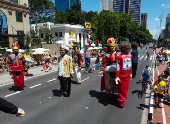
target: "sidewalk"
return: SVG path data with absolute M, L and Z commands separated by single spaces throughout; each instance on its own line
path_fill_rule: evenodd
M 40 66 L 34 67 L 30 67 L 28 70 L 28 75 L 26 75 L 24 79 L 31 78 L 29 77 L 34 77 L 38 75 L 45 74 L 45 73 L 48 74 L 50 72 L 57 71 L 58 67 L 58 65 L 53 65 L 52 70 L 51 70 L 48 72 L 46 72 L 42 71 L 42 67 Z M 5 84 L 13 82 L 13 79 L 11 77 L 13 76 L 8 73 L 10 72 L 8 72 L 4 71 L 6 72 L 0 73 L 0 77 L 1 81 L 0 82 L 0 86 Z M 56 74 L 57 76 L 57 73 Z
M 170 101 L 164 100 L 162 98 L 162 105 L 161 103 L 162 108 L 160 108 L 154 109 L 153 116 L 153 123 L 156 124 L 170 124 Z M 167 67 L 167 63 L 163 64 L 165 65 L 161 65 L 157 66 L 157 70 L 156 68 L 155 73 L 154 79 L 155 81 L 158 80 L 158 75 L 162 74 L 166 68 Z M 159 51 L 159 49 L 157 49 L 156 52 L 157 54 Z M 155 105 L 155 102 L 154 103 Z

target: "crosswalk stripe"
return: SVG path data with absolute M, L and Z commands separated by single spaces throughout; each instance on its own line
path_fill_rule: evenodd
M 147 59 L 147 55 L 144 59 L 145 61 Z
M 144 56 L 141 56 L 143 57 L 139 58 L 140 61 Z
M 151 56 L 149 60 L 152 60 L 153 56 Z

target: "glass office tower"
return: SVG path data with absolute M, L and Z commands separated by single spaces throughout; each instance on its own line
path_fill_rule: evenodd
M 58 11 L 65 11 L 65 13 L 67 9 L 72 9 L 76 10 L 81 11 L 81 0 L 55 0 L 55 6 L 59 7 L 58 8 Z

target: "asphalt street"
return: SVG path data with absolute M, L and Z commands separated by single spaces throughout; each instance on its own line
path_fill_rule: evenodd
M 24 109 L 25 113 L 26 113 L 24 117 L 16 117 L 16 116 L 0 112 L 0 124 L 81 124 L 128 124 L 140 124 L 142 120 L 144 108 L 148 108 L 149 106 L 145 104 L 145 97 L 141 98 L 142 99 L 138 98 L 138 95 L 141 91 L 141 84 L 136 82 L 139 81 L 142 71 L 146 64 L 151 65 L 153 53 L 152 49 L 150 49 L 150 59 L 146 61 L 146 55 L 143 56 L 143 52 L 147 49 L 138 49 L 139 55 L 139 60 L 137 74 L 136 78 L 130 81 L 129 89 L 128 94 L 128 98 L 125 102 L 125 109 L 118 108 L 116 100 L 117 96 L 116 93 L 111 100 L 108 100 L 106 92 L 100 92 L 100 77 L 98 76 L 99 70 L 96 69 L 94 72 L 86 74 L 82 71 L 82 79 L 83 81 L 81 85 L 76 84 L 72 84 L 71 89 L 71 97 L 67 97 L 61 98 L 59 93 L 60 85 L 58 79 L 56 79 L 57 74 L 56 70 L 55 72 L 48 73 L 45 75 L 32 78 L 25 81 L 25 90 L 22 92 L 16 92 L 13 84 L 7 85 L 0 88 L 0 97 L 1 97 L 15 104 L 20 108 Z M 3 79 L 0 80 L 3 81 Z

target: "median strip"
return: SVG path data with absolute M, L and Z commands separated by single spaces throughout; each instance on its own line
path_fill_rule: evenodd
M 42 84 L 38 84 L 36 85 L 35 85 L 31 87 L 28 87 L 31 89 L 41 85 Z

